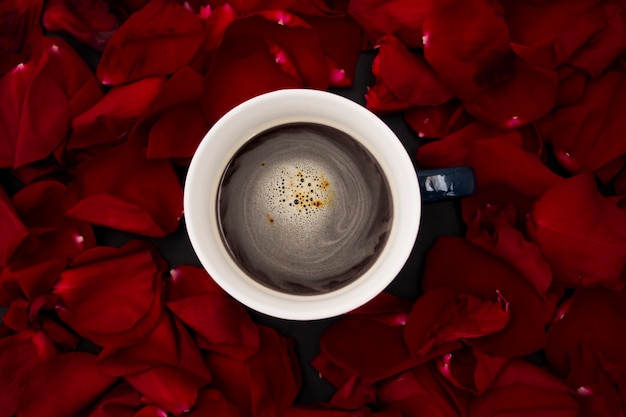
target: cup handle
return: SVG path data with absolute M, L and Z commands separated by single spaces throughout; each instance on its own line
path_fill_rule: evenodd
M 421 195 L 421 199 L 423 203 L 427 203 L 441 201 L 447 199 L 465 197 L 474 194 L 476 189 L 475 174 L 471 167 L 464 166 L 460 167 L 426 170 L 421 170 L 417 172 Z

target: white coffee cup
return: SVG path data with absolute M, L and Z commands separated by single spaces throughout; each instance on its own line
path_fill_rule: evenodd
M 209 274 L 226 292 L 245 305 L 264 314 L 284 319 L 299 320 L 321 319 L 340 315 L 361 306 L 385 289 L 394 279 L 406 262 L 415 243 L 420 223 L 421 207 L 420 185 L 413 165 L 404 147 L 389 127 L 375 115 L 357 103 L 332 93 L 305 89 L 292 89 L 272 92 L 250 99 L 231 110 L 212 127 L 200 144 L 190 164 L 184 188 L 184 209 L 187 231 L 193 247 L 200 261 Z M 334 291 L 312 295 L 295 295 L 275 290 L 261 284 L 247 275 L 232 258 L 222 238 L 218 221 L 218 191 L 223 173 L 236 152 L 250 139 L 269 128 L 295 122 L 318 123 L 339 129 L 355 139 L 374 156 L 387 179 L 393 207 L 393 214 L 387 241 L 372 266 L 353 282 Z M 441 174 L 431 177 L 430 184 L 436 184 Z

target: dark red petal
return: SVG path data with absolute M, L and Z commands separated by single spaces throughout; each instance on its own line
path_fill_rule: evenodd
M 228 295 L 219 293 L 217 294 L 207 294 L 190 297 L 175 301 L 166 302 L 166 306 L 182 321 L 187 325 L 200 337 L 199 346 L 205 349 L 219 352 L 243 360 L 259 350 L 259 335 L 257 327 L 253 322 L 243 307 Z
M 170 271 L 170 275 L 166 280 L 166 301 L 175 301 L 191 297 L 208 294 L 222 294 L 225 292 L 212 279 L 203 268 L 190 265 L 180 265 Z
M 204 40 L 204 34 L 200 18 L 176 3 L 163 0 L 154 0 L 128 18 L 124 23 L 110 38 L 105 48 L 97 69 L 96 74 L 103 84 L 110 85 L 116 85 L 126 83 L 153 76 L 172 74 L 191 60 Z
M 345 15 L 319 17 L 321 16 L 302 16 L 306 21 L 317 34 L 320 40 L 323 52 L 326 58 L 327 66 L 330 71 L 330 87 L 348 87 L 353 85 L 357 61 L 359 57 L 362 43 L 362 37 L 360 28 L 349 16 Z
M 217 7 L 210 11 L 210 15 L 202 21 L 205 34 L 205 40 L 198 50 L 195 57 L 190 61 L 189 66 L 201 74 L 206 74 L 214 53 L 221 42 L 226 28 L 238 17 L 236 12 L 229 3 L 225 3 Z M 206 6 L 200 10 L 207 10 Z
M 555 107 L 563 107 L 573 105 L 582 101 L 583 100 L 587 82 L 587 76 L 582 71 L 577 70 L 570 66 L 562 65 L 556 70 L 559 77 L 559 83 L 555 103 Z
M 189 416 L 202 417 L 209 415 L 217 417 L 238 417 L 241 415 L 238 407 L 228 402 L 218 390 L 212 389 L 203 389 L 198 392 L 197 403 L 192 412 L 188 414 Z
M 404 119 L 414 132 L 421 138 L 441 138 L 450 134 L 458 130 L 468 124 L 472 119 L 464 110 L 461 104 L 456 100 L 451 100 L 441 105 L 435 106 L 419 106 L 409 109 L 404 112 Z
M 614 289 L 621 289 L 624 285 L 620 278 L 626 261 L 626 213 L 618 207 L 610 200 L 600 195 L 592 178 L 588 176 L 580 175 L 564 181 L 549 189 L 537 202 L 528 220 L 528 231 L 531 238 L 539 247 L 552 268 L 555 282 L 568 287 L 588 287 L 603 286 Z
M 485 0 L 446 0 L 442 1 L 434 1 L 432 9 L 423 23 L 424 51 L 426 59 L 456 96 L 464 101 L 473 99 L 477 94 L 500 82 L 510 78 L 514 67 L 513 58 L 509 49 L 509 36 L 506 24 L 496 3 Z
M 346 314 L 367 316 L 368 319 L 392 326 L 406 324 L 407 318 L 412 306 L 412 302 L 386 292 L 381 292 L 376 297 L 359 307 Z
M 84 162 L 75 169 L 76 179 L 68 186 L 65 203 L 68 216 L 124 231 L 157 237 L 166 235 L 175 231 L 178 227 L 182 212 L 182 188 L 176 173 L 168 160 L 148 160 L 143 157 L 143 146 L 135 143 L 126 143 Z
M 295 13 L 300 13 L 308 15 L 320 16 L 324 16 L 329 14 L 333 14 L 324 0 L 311 0 L 307 1 L 295 0 L 232 0 L 228 2 L 241 15 L 247 15 L 255 12 L 267 10 L 284 10 Z M 225 0 L 218 0 L 214 2 L 220 5 L 227 2 Z
M 470 392 L 475 395 L 482 393 L 492 386 L 496 378 L 504 366 L 509 362 L 509 358 L 503 358 L 489 355 L 477 350 L 473 349 L 467 348 L 458 350 L 437 359 L 437 367 L 441 375 L 457 387 Z
M 435 288 L 424 293 L 415 303 L 408 318 L 404 331 L 404 335 L 406 343 L 411 352 L 420 356 L 424 356 L 435 347 L 452 342 L 478 338 L 495 333 L 503 329 L 509 321 L 509 314 L 507 306 L 503 306 L 495 293 L 491 300 L 484 301 L 474 296 L 462 294 L 456 294 L 452 291 L 444 288 Z
M 402 415 L 411 416 L 424 415 L 438 417 L 458 416 L 463 414 L 467 408 L 470 399 L 469 394 L 451 385 L 439 375 L 433 364 L 429 363 L 417 367 L 409 371 L 393 377 L 380 384 L 378 391 L 379 398 L 382 404 L 401 411 Z M 419 409 L 419 415 L 415 411 Z
M 21 332 L 31 328 L 31 323 L 29 319 L 29 308 L 30 304 L 28 300 L 21 298 L 16 298 L 13 300 L 2 305 L 8 305 L 8 308 L 2 316 L 2 324 L 15 332 Z
M 32 52 L 43 38 L 43 32 L 41 27 L 40 20 L 43 4 L 41 0 L 24 2 L 18 1 L 5 1 L 0 6 L 0 15 L 4 24 L 0 28 L 0 75 L 3 75 L 18 64 L 29 60 Z
M 0 274 L 0 301 L 9 303 L 12 299 L 10 295 L 17 296 L 15 295 L 22 294 L 30 300 L 42 295 L 49 293 L 57 279 L 65 268 L 67 263 L 65 258 L 30 263 L 26 262 L 21 262 L 17 265 L 11 265 L 3 270 Z M 32 256 L 25 256 L 26 259 L 34 260 Z
M 515 70 L 512 78 L 508 80 L 490 87 L 469 100 L 463 100 L 466 111 L 480 120 L 505 128 L 515 127 L 535 121 L 549 112 L 554 106 L 556 98 L 558 82 L 556 72 L 541 67 L 531 65 L 518 58 L 515 61 Z
M 53 0 L 46 3 L 42 20 L 43 25 L 47 30 L 51 32 L 68 34 L 86 44 L 99 51 L 103 50 L 106 43 L 109 38 L 117 28 L 117 19 L 110 13 L 108 5 L 104 0 L 90 0 L 87 2 L 73 2 L 69 0 Z
M 118 348 L 112 347 L 104 347 L 102 351 L 98 354 L 97 363 L 99 368 L 103 374 L 114 376 L 121 376 L 137 372 L 144 371 L 150 368 L 163 365 L 176 366 L 179 361 L 179 353 L 176 336 L 173 324 L 172 319 L 168 313 L 164 312 L 159 321 L 147 336 L 140 342 L 131 346 Z
M 294 341 L 281 335 L 274 329 L 264 326 L 259 326 L 260 344 L 260 350 L 247 360 L 247 366 L 253 415 L 279 415 L 293 403 L 300 390 L 301 384 L 301 373 L 294 349 L 295 345 Z
M 505 368 L 496 380 L 493 388 L 482 395 L 474 398 L 470 404 L 469 416 L 473 417 L 502 415 L 519 416 L 532 415 L 536 416 L 573 417 L 577 416 L 578 410 L 578 403 L 569 392 L 568 388 L 555 377 L 543 369 L 523 360 L 512 360 Z
M 375 384 L 371 383 L 363 383 L 358 377 L 353 376 L 336 391 L 329 402 L 329 405 L 342 409 L 358 409 L 370 404 L 376 403 L 377 401 Z
M 607 25 L 604 29 L 594 35 L 578 52 L 569 62 L 574 66 L 588 73 L 591 77 L 596 78 L 617 59 L 625 53 L 626 49 L 626 9 L 624 4 L 620 2 L 600 2 L 606 15 Z
M 60 52 L 60 48 L 50 41 L 44 48 L 37 62 L 29 62 L 16 72 L 22 71 L 30 73 L 30 79 L 22 97 L 11 104 L 21 109 L 19 118 L 13 120 L 17 129 L 17 140 L 15 146 L 15 154 L 14 167 L 19 167 L 32 162 L 44 159 L 49 156 L 67 135 L 70 121 L 70 111 L 68 98 L 60 85 L 53 78 L 48 68 L 49 62 L 55 59 L 54 55 Z M 12 82 L 12 78 L 19 77 L 14 71 L 7 76 L 3 82 Z
M 319 37 L 315 31 L 309 28 L 282 24 L 278 21 L 272 21 L 258 15 L 236 20 L 226 29 L 225 38 L 255 37 L 266 40 L 270 45 L 275 44 L 286 54 L 287 59 L 295 65 L 296 73 L 292 75 L 301 79 L 304 87 L 325 90 L 329 86 L 328 71 L 326 66 L 321 42 Z M 274 59 L 280 64 L 282 58 L 278 56 Z
M 392 96 L 391 110 L 405 109 L 411 107 L 421 105 L 439 105 L 451 99 L 452 95 L 433 70 L 421 55 L 410 52 L 403 43 L 394 36 L 387 36 L 380 40 L 379 52 L 374 62 L 376 82 L 366 95 L 367 105 L 370 110 L 379 112 L 386 111 L 385 107 L 379 108 L 374 105 L 375 102 L 385 105 L 384 101 L 379 98 L 375 101 L 373 96 L 381 84 L 389 91 Z
M 160 295 L 162 286 L 159 273 L 151 251 L 136 242 L 131 242 L 120 248 L 95 248 L 87 251 L 75 261 L 73 266 L 62 273 L 52 292 L 60 297 L 60 304 L 57 309 L 60 318 L 80 334 L 98 344 L 111 347 L 128 346 L 144 338 L 156 323 L 160 316 L 161 302 Z M 116 309 L 110 309 L 111 305 L 116 305 Z
M 24 238 L 28 235 L 28 231 L 18 216 L 11 201 L 2 188 L 0 188 L 0 228 L 3 232 L 0 236 L 0 267 L 5 267 L 11 257 Z
M 248 99 L 266 92 L 287 88 L 295 88 L 302 87 L 302 81 L 293 77 L 284 71 L 276 61 L 276 57 L 271 53 L 270 48 L 266 41 L 257 37 L 241 37 L 231 38 L 226 36 L 216 52 L 212 65 L 205 78 L 202 105 L 207 122 L 211 124 L 216 121 L 229 110 Z
M 0 404 L 0 417 L 13 417 L 18 409 L 18 403 L 21 392 L 27 379 L 25 374 L 30 368 L 57 355 L 57 350 L 43 332 L 27 330 L 11 336 L 0 338 L 0 383 Z
M 626 91 L 626 73 L 619 71 L 611 71 L 606 73 L 597 80 L 588 82 L 582 102 L 559 109 L 555 113 L 550 137 L 558 162 L 569 172 L 573 174 L 584 173 L 592 173 L 597 174 L 603 167 L 626 154 L 626 142 L 619 140 L 615 140 L 626 128 L 626 118 L 622 116 Z M 612 170 L 598 177 L 607 183 L 620 169 L 623 164 L 621 160 Z
M 157 405 L 176 415 L 189 411 L 196 403 L 198 389 L 206 384 L 206 381 L 186 372 L 174 367 L 160 366 L 149 370 L 125 376 L 125 379 L 138 391 L 142 394 L 149 403 Z
M 205 119 L 200 104 L 189 104 L 178 106 L 166 111 L 162 114 L 150 130 L 147 149 L 147 158 L 188 158 L 192 157 L 198 145 L 209 129 L 209 126 Z
M 626 292 L 619 293 L 603 289 L 583 289 L 575 292 L 572 298 L 567 300 L 559 309 L 554 322 L 547 332 L 546 355 L 550 364 L 555 373 L 560 376 L 566 376 L 572 372 L 588 364 L 579 357 L 582 346 L 592 350 L 595 357 L 602 357 L 615 362 L 624 364 L 624 346 L 626 346 Z M 599 366 L 593 365 L 594 370 Z
M 471 123 L 457 131 L 445 136 L 442 140 L 430 142 L 418 148 L 417 155 L 417 159 L 421 168 L 439 168 L 466 165 L 469 152 L 473 147 L 475 142 L 479 140 L 498 137 L 516 144 L 522 144 L 522 137 L 518 131 L 507 131 L 479 122 Z
M 252 407 L 251 389 L 246 362 L 240 361 L 219 353 L 209 352 L 207 356 L 207 365 L 211 370 L 213 380 L 210 386 L 220 391 L 230 403 L 235 404 L 246 415 L 252 415 Z
M 606 19 L 602 3 L 595 0 L 551 1 L 525 1 L 505 0 L 501 2 L 504 7 L 504 16 L 509 28 L 511 39 L 511 47 L 513 51 L 529 63 L 549 68 L 553 68 L 566 61 L 580 49 L 584 48 L 587 41 L 606 26 Z
M 141 395 L 136 391 L 127 383 L 122 383 L 117 385 L 104 395 L 92 409 L 88 417 L 133 417 L 138 409 L 141 407 Z
M 365 36 L 371 45 L 375 45 L 384 35 L 395 35 L 408 46 L 414 48 L 422 45 L 422 26 L 425 18 L 430 11 L 432 0 L 426 0 L 412 1 L 406 0 L 353 0 L 349 2 L 348 12 L 353 19 L 363 28 Z
M 82 352 L 63 353 L 54 358 L 42 363 L 31 369 L 23 391 L 20 396 L 18 415 L 26 417 L 38 417 L 44 415 L 52 417 L 63 417 L 76 414 L 84 409 L 99 397 L 115 383 L 116 379 L 103 375 L 99 372 L 95 362 L 96 356 Z
M 546 293 L 552 282 L 552 272 L 537 245 L 526 240 L 523 234 L 515 228 L 515 210 L 511 205 L 505 210 L 499 211 L 495 206 L 488 206 L 478 211 L 473 222 L 468 224 L 467 237 L 469 241 L 503 259 L 520 272 L 528 282 L 542 298 L 546 298 Z M 513 215 L 513 222 L 507 219 L 508 215 Z M 513 213 L 508 214 L 512 209 Z
M 483 299 L 492 299 L 496 297 L 509 307 L 510 319 L 508 325 L 500 332 L 477 339 L 470 340 L 466 343 L 492 355 L 507 357 L 520 356 L 530 354 L 542 348 L 545 342 L 544 327 L 544 308 L 539 296 L 516 270 L 497 257 L 473 245 L 463 238 L 451 237 L 440 237 L 428 254 L 423 279 L 424 292 L 437 288 L 446 288 L 459 294 L 470 294 Z M 450 254 L 454 254 L 455 262 L 449 262 Z
M 119 141 L 146 112 L 165 85 L 165 79 L 161 77 L 151 77 L 130 84 L 112 88 L 101 100 L 83 113 L 72 120 L 72 134 L 68 143 L 68 149 L 82 148 Z

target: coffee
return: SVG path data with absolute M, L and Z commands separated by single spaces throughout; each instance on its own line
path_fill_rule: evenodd
M 218 220 L 223 241 L 234 261 L 249 276 L 266 287 L 290 294 L 307 295 L 322 294 L 345 286 L 357 279 L 374 263 L 385 245 L 390 231 L 393 208 L 388 184 L 382 170 L 372 155 L 354 139 L 342 131 L 325 125 L 310 123 L 293 123 L 278 126 L 260 133 L 248 141 L 232 158 L 222 176 L 217 203 Z

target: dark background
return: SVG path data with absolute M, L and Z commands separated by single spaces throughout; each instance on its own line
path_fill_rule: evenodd
M 413 300 L 420 295 L 420 277 L 426 253 L 437 237 L 443 235 L 458 235 L 464 232 L 460 217 L 460 208 L 457 201 L 447 201 L 425 205 L 422 210 L 421 224 L 417 240 L 409 259 L 397 277 L 387 288 L 388 292 L 401 297 Z M 337 319 L 331 319 L 301 322 L 278 319 L 248 310 L 255 321 L 274 328 L 283 334 L 292 337 L 297 342 L 296 351 L 298 355 L 303 377 L 302 389 L 296 401 L 299 404 L 311 404 L 329 400 L 334 391 L 333 387 L 319 376 L 317 371 L 309 364 L 319 349 L 319 338 L 323 331 Z M 196 256 L 187 237 L 183 221 L 176 232 L 164 238 L 156 239 L 148 239 L 159 248 L 172 267 L 182 264 L 201 265 Z M 370 70 L 376 51 L 362 53 L 359 60 L 353 89 L 332 90 L 336 93 L 364 105 L 367 88 L 373 84 L 375 80 Z M 401 114 L 393 114 L 382 118 L 398 136 L 416 167 L 415 153 L 422 140 L 405 123 Z M 119 246 L 131 239 L 146 238 L 96 226 L 95 231 L 99 245 Z M 0 183 L 10 195 L 19 189 L 19 184 L 4 170 L 0 170 Z M 98 57 L 88 50 L 77 45 L 75 46 L 94 69 Z M 186 169 L 180 167 L 179 172 L 183 183 Z M 0 318 L 6 309 L 0 308 Z

